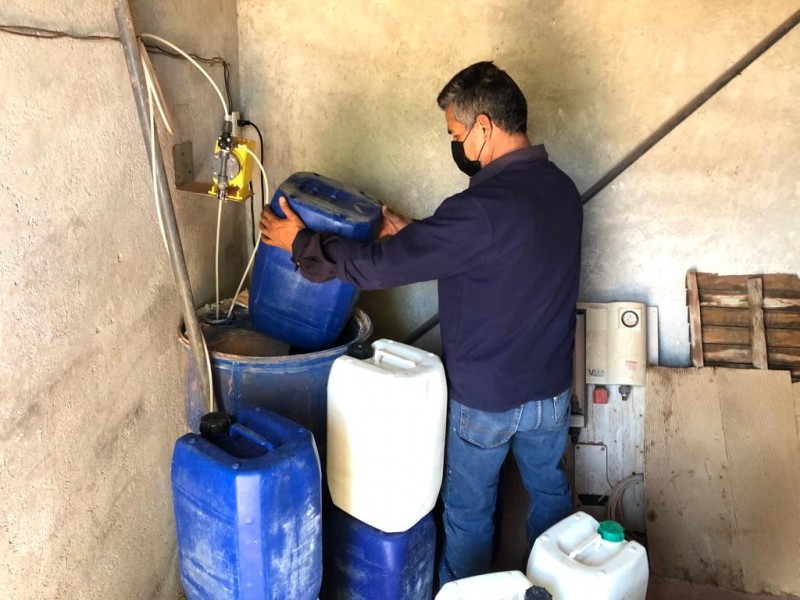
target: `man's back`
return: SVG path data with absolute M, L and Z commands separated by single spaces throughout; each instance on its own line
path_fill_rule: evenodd
M 580 266 L 582 211 L 579 195 L 572 181 L 549 160 L 543 146 L 535 146 L 512 153 L 494 162 L 473 177 L 469 189 L 445 201 L 433 218 L 458 219 L 457 215 L 466 211 L 482 211 L 488 225 L 467 243 L 481 248 L 481 252 L 466 256 L 465 270 L 441 279 L 439 285 L 442 336 L 451 397 L 466 405 L 490 411 L 506 410 L 525 402 L 553 396 L 570 385 L 572 374 L 572 351 Z

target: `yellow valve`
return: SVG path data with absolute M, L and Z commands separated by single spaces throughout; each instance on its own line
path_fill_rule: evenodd
M 236 137 L 232 139 L 231 153 L 227 162 L 228 182 L 226 193 L 226 199 L 242 202 L 250 196 L 249 184 L 252 178 L 253 166 L 252 156 L 245 149 L 255 150 L 255 142 L 249 139 Z M 206 193 L 216 197 L 218 192 L 218 178 L 214 174 L 212 187 Z M 217 160 L 220 152 L 219 141 L 215 146 L 215 160 Z

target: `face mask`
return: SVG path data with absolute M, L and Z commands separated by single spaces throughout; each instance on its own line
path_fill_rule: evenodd
M 471 160 L 467 159 L 464 150 L 464 143 L 476 125 L 474 123 L 472 127 L 463 141 L 451 141 L 451 150 L 454 161 L 459 169 L 470 177 L 476 174 L 481 168 L 481 164 L 479 159 L 486 142 L 484 139 L 484 144 L 482 145 L 476 160 Z

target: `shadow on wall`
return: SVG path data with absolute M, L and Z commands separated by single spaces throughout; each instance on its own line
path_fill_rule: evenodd
M 570 42 L 569 20 L 560 18 L 561 2 L 551 1 L 533 10 L 524 6 L 504 6 L 480 25 L 481 32 L 464 37 L 461 55 L 449 57 L 446 67 L 429 56 L 441 49 L 436 38 L 415 33 L 415 16 L 401 45 L 405 58 L 396 58 L 400 51 L 388 53 L 386 73 L 375 69 L 385 55 L 366 56 L 340 49 L 327 56 L 328 62 L 310 61 L 303 66 L 316 72 L 313 106 L 300 107 L 305 131 L 313 134 L 313 157 L 308 166 L 362 189 L 411 217 L 420 218 L 431 215 L 444 198 L 464 188 L 468 182 L 452 163 L 443 114 L 434 101 L 442 86 L 459 70 L 479 60 L 492 60 L 516 80 L 529 102 L 529 133 L 533 143 L 545 143 L 553 161 L 573 177 L 581 190 L 587 188 L 601 168 L 601 158 L 594 155 L 595 145 L 579 124 L 588 117 L 596 92 L 586 74 L 597 69 L 591 54 L 577 54 Z M 436 303 L 429 298 L 433 287 L 422 290 L 366 293 L 363 298 L 375 323 L 377 336 L 388 332 L 395 337 L 408 333 L 436 311 Z M 376 29 L 389 29 L 387 23 L 376 23 Z M 431 314 L 418 314 L 424 305 Z M 573 172 L 575 164 L 581 166 L 580 172 Z M 375 53 L 386 51 L 374 46 Z

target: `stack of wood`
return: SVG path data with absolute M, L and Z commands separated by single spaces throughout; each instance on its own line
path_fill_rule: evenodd
M 689 316 L 692 364 L 697 367 L 706 366 L 790 370 L 793 382 L 800 381 L 800 280 L 796 275 L 780 274 L 722 276 L 716 274 L 700 273 L 690 269 L 686 277 L 687 301 Z

